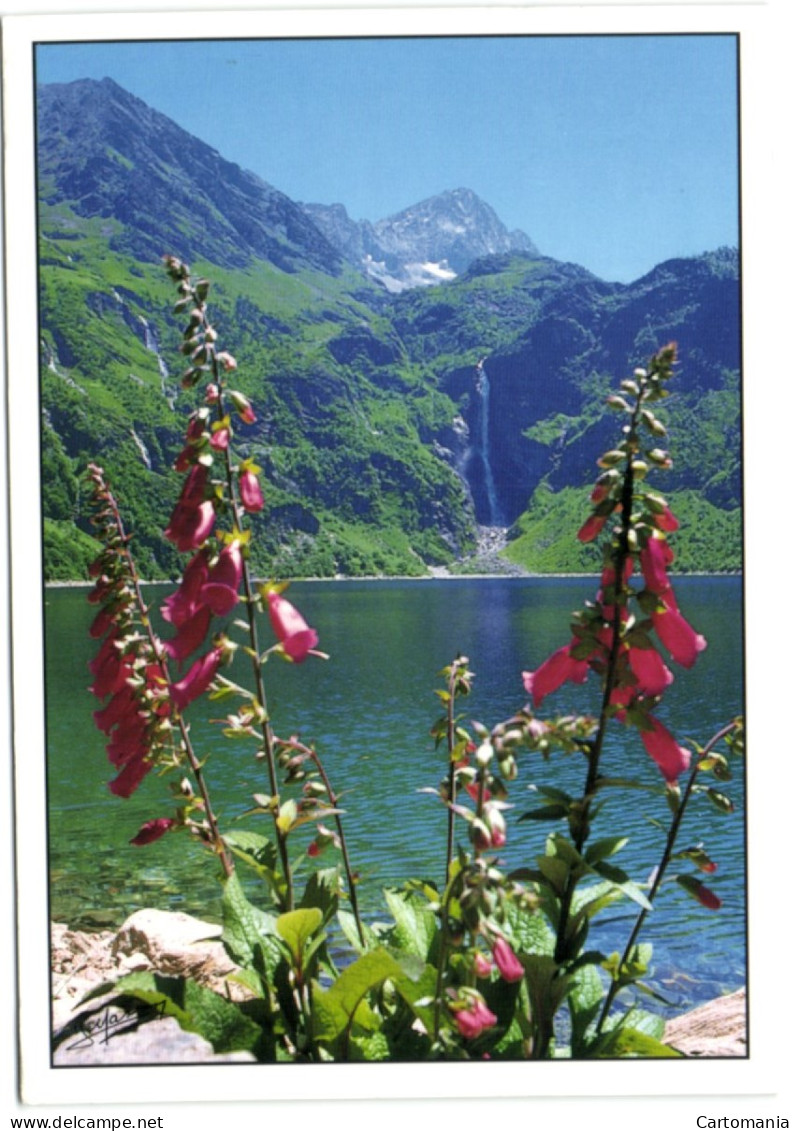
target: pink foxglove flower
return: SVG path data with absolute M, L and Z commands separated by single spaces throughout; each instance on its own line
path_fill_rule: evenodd
M 148 759 L 145 752 L 129 759 L 118 776 L 109 783 L 109 790 L 117 796 L 128 799 L 133 793 L 147 774 L 152 768 L 153 764 Z
M 230 429 L 226 427 L 222 427 L 213 431 L 210 440 L 211 447 L 219 451 L 225 451 L 229 446 L 231 435 Z
M 479 950 L 475 955 L 474 962 L 474 967 L 475 973 L 478 978 L 488 978 L 491 974 L 493 967 L 491 959 Z
M 208 577 L 208 559 L 206 551 L 201 551 L 192 558 L 185 570 L 179 589 L 166 598 L 161 608 L 161 613 L 165 620 L 179 628 L 195 615 L 200 603 L 199 594 Z
M 249 399 L 239 392 L 231 390 L 229 394 L 231 400 L 240 418 L 244 423 L 251 424 L 256 421 L 256 417 Z
M 533 672 L 522 672 L 524 688 L 533 699 L 534 707 L 538 707 L 546 696 L 559 688 L 568 680 L 577 683 L 585 682 L 589 668 L 589 661 L 572 659 L 571 649 L 577 641 L 573 641 L 570 645 L 565 646 L 555 652 Z
M 479 1037 L 483 1031 L 497 1024 L 497 1017 L 480 997 L 471 997 L 469 1007 L 455 1011 L 454 1018 L 458 1029 L 463 1038 L 470 1040 Z
M 205 692 L 215 677 L 220 666 L 223 652 L 221 648 L 215 647 L 192 665 L 186 675 L 179 681 L 170 685 L 170 698 L 177 709 L 182 712 L 192 702 Z
M 239 474 L 239 489 L 242 505 L 247 512 L 254 513 L 260 512 L 263 508 L 264 502 L 261 488 L 258 478 L 254 472 L 248 469 Z
M 114 694 L 104 708 L 93 712 L 93 717 L 98 730 L 108 735 L 116 724 L 124 725 L 128 718 L 136 714 L 141 707 L 131 687 L 126 684 L 123 688 Z
M 636 679 L 638 688 L 646 695 L 661 695 L 664 691 L 673 681 L 673 674 L 664 663 L 658 652 L 654 649 L 643 649 L 631 647 L 628 652 L 628 659 L 630 667 Z
M 180 504 L 187 507 L 196 507 L 205 500 L 208 483 L 208 470 L 203 464 L 195 464 L 187 476 L 179 500 Z
M 238 601 L 238 593 L 243 573 L 243 563 L 241 549 L 237 540 L 222 549 L 216 563 L 208 573 L 208 577 L 200 591 L 200 600 L 209 607 L 214 614 L 220 616 L 225 615 L 235 607 Z
M 318 642 L 318 634 L 314 629 L 310 628 L 298 610 L 286 599 L 276 592 L 270 592 L 268 596 L 270 620 L 274 631 L 286 655 L 295 662 L 299 663 L 304 661 L 311 650 L 315 648 Z
M 520 981 L 524 975 L 524 969 L 509 943 L 503 937 L 498 937 L 494 942 L 492 949 L 495 962 L 502 978 L 509 983 Z
M 674 602 L 674 597 L 670 591 L 664 595 L 668 606 L 662 611 L 655 612 L 652 617 L 653 627 L 661 642 L 674 660 L 686 668 L 692 667 L 701 651 L 705 650 L 707 643 L 704 637 L 696 632 L 682 616 Z
M 166 538 L 174 543 L 179 552 L 186 552 L 197 550 L 207 539 L 213 530 L 215 519 L 214 505 L 210 499 L 196 506 L 186 506 L 179 502 L 173 512 L 165 532 Z
M 670 588 L 667 568 L 671 563 L 674 556 L 668 544 L 662 539 L 651 537 L 640 553 L 641 566 L 647 589 L 652 593 L 660 595 Z
M 651 715 L 646 716 L 653 729 L 640 731 L 641 740 L 650 757 L 655 761 L 664 777 L 669 782 L 673 782 L 689 767 L 691 760 L 690 751 L 680 746 L 677 741 L 662 723 Z
M 205 606 L 200 606 L 190 618 L 182 623 L 176 636 L 172 639 L 164 643 L 165 650 L 170 657 L 178 663 L 182 662 L 203 643 L 209 628 L 211 616 L 211 609 Z
M 139 832 L 130 841 L 131 845 L 140 846 L 152 843 L 160 838 L 176 825 L 176 821 L 171 818 L 157 818 L 146 822 L 140 827 Z
M 578 532 L 577 537 L 581 542 L 586 543 L 594 540 L 602 530 L 607 521 L 608 515 L 593 515 L 585 522 Z

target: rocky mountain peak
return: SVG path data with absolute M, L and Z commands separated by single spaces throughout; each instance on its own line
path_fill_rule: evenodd
M 302 206 L 320 229 L 345 257 L 393 292 L 421 285 L 430 285 L 454 278 L 465 271 L 476 258 L 513 251 L 537 252 L 525 233 L 508 231 L 492 208 L 469 188 L 458 188 L 440 193 L 376 223 L 352 220 L 342 205 L 307 204 Z

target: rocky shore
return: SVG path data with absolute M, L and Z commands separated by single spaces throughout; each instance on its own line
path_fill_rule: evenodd
M 87 992 L 136 970 L 188 977 L 229 997 L 244 992 L 228 979 L 236 970 L 220 940 L 222 927 L 182 913 L 143 909 L 132 914 L 119 929 L 96 932 L 75 931 L 60 923 L 52 925 L 52 980 L 54 1064 L 60 1065 L 186 1063 L 253 1061 L 249 1053 L 217 1055 L 206 1041 L 194 1034 L 183 1032 L 173 1018 L 142 1017 L 133 1013 L 109 1033 L 104 1027 L 108 1003 L 113 994 L 80 1004 Z M 746 996 L 743 989 L 704 1005 L 667 1023 L 665 1041 L 689 1057 L 746 1057 Z M 103 1030 L 100 1039 L 90 1039 L 86 1034 Z

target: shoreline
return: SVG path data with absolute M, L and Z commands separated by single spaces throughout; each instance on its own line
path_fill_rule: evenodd
M 358 582 L 417 582 L 479 580 L 501 580 L 520 581 L 531 580 L 597 578 L 597 571 L 584 572 L 527 572 L 515 574 L 501 572 L 495 573 L 432 573 L 424 575 L 378 575 L 348 576 L 340 575 L 332 577 L 318 576 L 295 577 L 286 579 L 289 583 L 322 582 L 335 584 Z M 743 577 L 743 570 L 727 571 L 702 571 L 672 572 L 674 578 L 708 578 Z M 74 580 L 46 580 L 43 584 L 44 589 L 92 589 L 94 581 Z M 158 580 L 139 580 L 142 586 L 165 586 L 179 583 L 180 578 L 167 578 Z M 255 583 L 265 582 L 268 578 L 254 578 Z

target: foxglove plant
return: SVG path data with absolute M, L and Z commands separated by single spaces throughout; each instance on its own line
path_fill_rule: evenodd
M 403 892 L 385 892 L 395 925 L 362 922 L 339 803 L 314 743 L 273 732 L 263 670 L 272 656 L 298 666 L 319 656 L 319 634 L 286 596 L 285 583 L 255 583 L 250 570 L 252 518 L 265 508 L 259 466 L 237 454 L 237 432 L 257 421 L 250 399 L 228 383 L 239 367 L 231 353 L 219 350 L 206 306 L 209 286 L 176 257 L 166 257 L 167 272 L 179 290 L 176 311 L 188 317 L 180 351 L 189 360 L 181 381 L 186 390 L 203 386 L 203 401 L 191 414 L 175 468 L 184 481 L 164 534 L 186 561 L 179 584 L 164 600 L 160 612 L 172 635 L 160 639 L 143 598 L 129 537 L 103 470 L 89 465 L 95 524 L 105 548 L 92 567 L 91 602 L 99 606 L 89 631 L 101 644 L 91 665 L 93 693 L 104 703 L 94 715 L 115 772 L 111 792 L 128 798 L 152 770 L 179 772 L 176 815 L 148 819 L 130 842 L 138 848 L 186 829 L 217 855 L 223 872 L 223 940 L 239 968 L 236 978 L 258 1004 L 210 1001 L 195 987 L 195 1013 L 188 1013 L 184 993 L 167 996 L 167 1012 L 214 1038 L 219 1049 L 249 1048 L 261 1060 L 544 1058 L 556 1054 L 556 1014 L 567 1009 L 571 1056 L 669 1055 L 659 1041 L 613 1009 L 622 991 L 645 977 L 647 952 L 638 937 L 662 885 L 670 879 L 712 911 L 721 901 L 687 868 L 672 877 L 670 867 L 681 860 L 707 876 L 716 869 L 702 846 L 676 847 L 688 803 L 698 793 L 726 812 L 732 803 L 701 777 L 729 780 L 727 761 L 714 747 L 724 740 L 737 752 L 742 741 L 739 721 L 722 728 L 704 748 L 681 745 L 658 716 L 659 703 L 675 679 L 669 663 L 691 668 L 706 644 L 681 613 L 668 573 L 674 556 L 668 538 L 679 526 L 665 499 L 645 484 L 651 471 L 670 467 L 669 455 L 657 445 L 667 430 L 653 411 L 672 376 L 675 348 L 666 347 L 608 400 L 625 417 L 620 444 L 602 456 L 588 516 L 577 535 L 586 544 L 607 536 L 595 600 L 574 616 L 569 641 L 521 679 L 532 704 L 489 730 L 456 711 L 474 683 L 467 658 L 459 655 L 441 674 L 446 685 L 437 691 L 444 709 L 431 734 L 447 752 L 447 772 L 436 793 L 447 813 L 444 884 L 410 880 Z M 648 885 L 638 885 L 608 861 L 626 841 L 625 836 L 592 837 L 599 792 L 613 785 L 600 764 L 616 723 L 635 730 L 661 777 L 671 816 L 662 857 Z M 218 723 L 225 737 L 252 745 L 268 791 L 255 793 L 249 814 L 267 817 L 272 833 L 220 832 L 206 778 L 212 764 L 194 754 L 186 712 L 201 698 L 234 705 Z M 508 872 L 502 859 L 511 833 L 509 791 L 526 750 L 548 757 L 555 748 L 586 759 L 582 794 L 538 784 L 544 803 L 520 819 L 561 822 L 531 866 Z M 639 915 L 621 952 L 607 956 L 586 946 L 591 919 L 622 896 L 636 901 Z M 584 684 L 593 675 L 600 681 L 598 716 L 568 713 L 547 721 L 536 716 L 543 703 L 568 682 Z M 297 868 L 315 861 L 331 846 L 341 853 L 351 910 L 340 908 L 341 883 L 336 869 L 314 870 L 301 897 L 295 892 Z M 239 883 L 233 862 L 245 864 L 266 884 L 272 901 L 267 911 L 251 903 Z M 340 972 L 328 954 L 329 926 L 335 913 L 354 953 Z M 119 982 L 119 991 L 152 1000 L 155 982 L 135 973 Z M 289 837 L 304 826 L 315 827 L 298 862 L 289 861 Z M 236 653 L 250 664 L 249 688 L 231 678 Z M 276 642 L 263 650 L 259 630 L 266 619 Z

